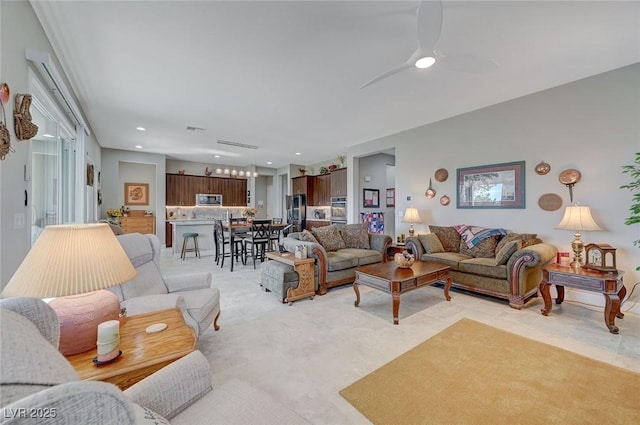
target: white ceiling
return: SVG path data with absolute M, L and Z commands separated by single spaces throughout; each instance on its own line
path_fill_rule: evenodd
M 73 87 L 91 127 L 102 147 L 130 150 L 141 144 L 144 151 L 167 154 L 169 158 L 208 163 L 278 167 L 289 163 L 310 164 L 334 158 L 347 147 L 627 65 L 640 61 L 640 2 L 525 1 L 452 1 L 443 3 L 443 28 L 436 50 L 445 54 L 474 54 L 495 60 L 499 68 L 486 74 L 455 72 L 439 63 L 427 70 L 410 69 L 361 90 L 360 85 L 405 61 L 417 47 L 415 10 L 418 2 L 376 1 L 262 1 L 246 2 L 196 1 L 77 1 L 31 2 Z M 217 144 L 220 139 L 258 146 L 257 150 L 231 148 Z M 207 131 L 187 132 L 186 126 L 202 127 Z M 134 130 L 139 125 L 147 128 L 146 133 Z

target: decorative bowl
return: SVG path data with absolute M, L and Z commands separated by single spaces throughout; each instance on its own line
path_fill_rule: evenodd
M 396 253 L 394 256 L 394 260 L 397 266 L 401 268 L 409 268 L 414 264 L 415 260 L 415 258 L 413 254 L 409 254 L 405 249 L 402 253 Z

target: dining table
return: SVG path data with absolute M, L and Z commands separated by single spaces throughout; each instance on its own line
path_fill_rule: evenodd
M 231 222 L 223 220 L 222 225 L 223 229 L 229 231 L 230 245 L 232 248 L 234 245 L 236 234 L 245 233 L 251 231 L 252 223 L 240 222 Z M 286 223 L 279 224 L 271 224 L 271 230 L 281 230 L 285 229 L 289 225 Z M 234 254 L 230 258 L 230 271 L 233 272 L 234 264 Z

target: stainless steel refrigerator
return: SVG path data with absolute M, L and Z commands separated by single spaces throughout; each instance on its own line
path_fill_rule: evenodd
M 292 225 L 292 232 L 300 232 L 306 228 L 306 195 L 300 194 L 302 195 L 286 195 L 287 217 L 288 223 Z

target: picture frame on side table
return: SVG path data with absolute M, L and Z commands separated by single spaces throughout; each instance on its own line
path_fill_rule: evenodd
M 363 208 L 379 208 L 379 189 L 363 189 Z
M 495 164 L 457 169 L 457 208 L 490 208 L 514 208 L 525 209 L 525 161 L 514 162 Z
M 149 183 L 125 183 L 124 194 L 124 205 L 149 205 Z

